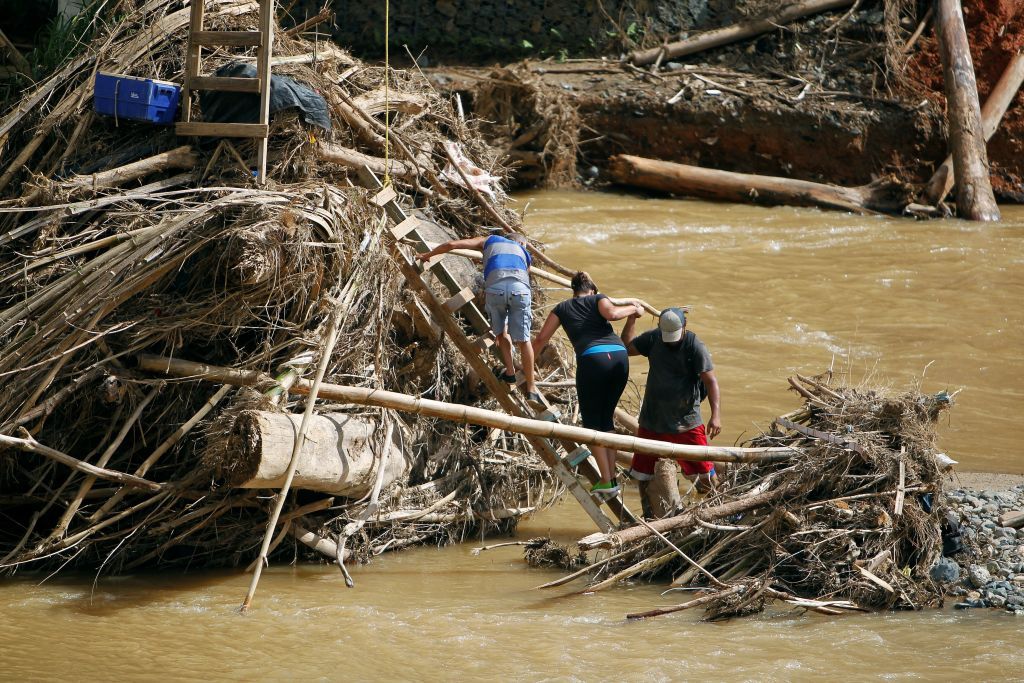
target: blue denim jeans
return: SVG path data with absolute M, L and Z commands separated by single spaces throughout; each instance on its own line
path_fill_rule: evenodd
M 497 336 L 508 330 L 513 342 L 529 342 L 531 337 L 532 309 L 532 297 L 530 287 L 517 280 L 509 278 L 499 281 L 485 290 L 487 311 L 493 333 Z

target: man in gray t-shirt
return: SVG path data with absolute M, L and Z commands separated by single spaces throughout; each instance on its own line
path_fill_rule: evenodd
M 719 388 L 710 354 L 693 332 L 686 330 L 686 313 L 680 308 L 668 308 L 661 312 L 658 329 L 635 335 L 636 315 L 628 317 L 620 338 L 630 354 L 648 357 L 650 367 L 640 415 L 637 436 L 680 444 L 707 445 L 707 439 L 716 437 L 721 431 Z M 646 515 L 648 507 L 647 484 L 653 477 L 656 456 L 635 452 L 630 473 L 639 482 Z M 715 484 L 714 463 L 679 460 L 683 473 L 695 481 L 698 491 L 704 492 Z M 711 415 L 705 429 L 699 406 L 705 392 L 710 403 Z

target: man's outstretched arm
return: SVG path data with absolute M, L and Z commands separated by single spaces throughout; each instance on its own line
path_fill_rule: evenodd
M 488 237 L 475 237 L 448 241 L 439 245 L 428 251 L 417 254 L 416 259 L 424 261 L 439 254 L 447 253 L 455 249 L 481 250 Z
M 636 336 L 635 329 L 636 320 L 640 317 L 640 313 L 635 313 L 628 316 L 620 335 L 620 339 L 628 351 L 628 355 L 633 356 L 640 355 L 640 353 L 633 343 Z

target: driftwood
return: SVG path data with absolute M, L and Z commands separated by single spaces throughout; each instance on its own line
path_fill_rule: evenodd
M 842 8 L 853 4 L 854 0 L 808 0 L 787 6 L 783 9 L 759 18 L 706 32 L 685 40 L 671 43 L 660 47 L 636 51 L 630 54 L 629 60 L 632 64 L 640 66 L 650 64 L 656 61 L 676 58 L 733 43 L 758 35 L 777 30 L 779 26 L 807 16 Z
M 404 162 L 393 158 L 386 160 L 382 158 L 372 156 L 334 144 L 320 143 L 318 147 L 318 154 L 323 160 L 339 164 L 354 169 L 368 168 L 376 174 L 385 175 L 386 171 L 391 177 L 406 178 L 411 178 L 417 175 L 416 169 Z
M 959 216 L 968 220 L 987 221 L 999 221 L 1000 213 L 994 197 L 989 176 L 988 161 L 975 75 L 961 7 L 960 0 L 937 0 L 936 26 L 942 60 L 948 110 L 950 138 L 957 192 L 957 207 Z
M 618 532 L 592 534 L 579 540 L 579 546 L 583 551 L 598 548 L 612 548 L 647 538 L 655 533 L 694 526 L 698 525 L 698 519 L 709 520 L 726 517 L 750 510 L 781 499 L 788 493 L 786 489 L 775 489 L 717 506 L 701 509 L 698 516 L 697 512 L 690 511 L 677 516 L 655 521 L 649 525 L 629 527 Z
M 861 214 L 901 214 L 909 202 L 909 194 L 906 187 L 892 180 L 879 180 L 867 185 L 851 188 L 800 180 L 729 172 L 627 155 L 617 155 L 611 159 L 609 169 L 614 180 L 622 184 L 660 191 L 717 200 L 768 205 L 814 206 L 855 212 Z
M 79 190 L 97 190 L 114 188 L 154 173 L 178 169 L 186 170 L 196 167 L 198 159 L 191 146 L 187 145 L 121 166 L 89 175 L 75 177 L 63 182 L 61 187 Z
M 377 475 L 379 456 L 373 440 L 379 427 L 375 423 L 354 415 L 340 413 L 313 415 L 302 447 L 292 487 L 351 497 L 359 497 L 369 492 Z M 234 420 L 225 453 L 219 449 L 203 458 L 206 464 L 213 465 L 225 455 L 220 465 L 228 484 L 243 488 L 280 488 L 284 481 L 301 416 L 297 415 L 262 411 L 244 411 Z M 383 472 L 382 487 L 406 475 L 409 466 L 408 457 L 394 441 L 387 444 L 387 466 Z
M 1024 53 L 1018 53 L 1012 60 L 991 92 L 981 111 L 982 123 L 985 140 L 989 141 L 998 129 L 1004 115 L 1024 81 Z M 950 154 L 929 180 L 923 195 L 924 202 L 933 206 L 944 200 L 954 185 L 953 158 Z
M 476 424 L 522 434 L 573 441 L 580 444 L 597 445 L 632 452 L 640 451 L 655 456 L 695 461 L 712 460 L 727 462 L 773 462 L 788 459 L 800 451 L 790 448 L 749 448 L 682 445 L 598 431 L 541 420 L 519 417 L 471 406 L 419 398 L 402 393 L 332 384 L 321 384 L 318 395 L 322 398 L 343 402 L 387 408 L 465 423 Z M 254 371 L 242 371 L 141 353 L 137 358 L 140 369 L 172 376 L 202 378 L 218 382 L 245 385 L 255 385 L 269 381 L 269 377 Z M 299 380 L 291 390 L 299 394 L 308 393 L 310 385 L 309 381 Z

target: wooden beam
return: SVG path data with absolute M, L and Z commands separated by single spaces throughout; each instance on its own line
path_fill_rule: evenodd
M 194 31 L 190 35 L 190 42 L 194 45 L 207 46 L 250 47 L 262 45 L 262 34 L 258 31 L 204 31 Z
M 179 136 L 224 137 L 256 138 L 265 137 L 269 131 L 269 125 L 245 123 L 189 122 L 182 121 L 175 124 L 175 133 Z

